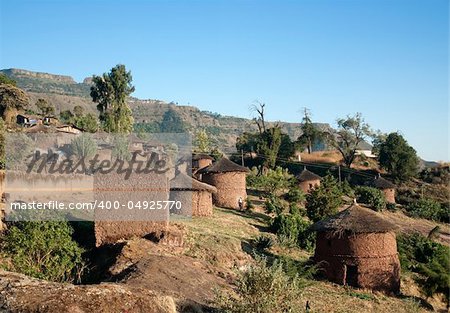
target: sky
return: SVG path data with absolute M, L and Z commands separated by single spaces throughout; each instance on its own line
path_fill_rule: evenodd
M 79 82 L 89 75 L 105 73 L 119 62 L 131 70 L 136 91 L 133 95 L 143 99 L 156 99 L 194 105 L 201 109 L 228 115 L 250 118 L 253 114 L 248 108 L 256 100 L 266 103 L 267 119 L 275 121 L 300 122 L 302 108 L 309 107 L 314 121 L 336 125 L 336 119 L 360 112 L 372 128 L 387 132 L 400 131 L 423 159 L 450 161 L 449 144 L 449 56 L 449 0 L 297 0 L 293 1 L 237 0 L 184 0 L 124 1 L 104 0 L 44 1 L 0 0 L 0 68 L 15 68 L 69 75 Z

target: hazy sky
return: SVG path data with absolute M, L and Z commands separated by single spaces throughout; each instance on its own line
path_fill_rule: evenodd
M 256 99 L 267 103 L 267 117 L 271 120 L 300 121 L 300 109 L 307 106 L 312 112 L 314 121 L 335 124 L 336 118 L 360 111 L 373 128 L 388 132 L 399 130 L 422 157 L 428 160 L 449 160 L 448 98 L 449 0 L 382 0 L 238 1 L 228 0 L 218 1 L 105 1 L 40 1 L 0 0 L 0 68 L 25 68 L 23 69 L 70 75 L 79 81 L 88 76 L 105 72 L 118 63 L 124 64 L 132 71 L 137 97 L 173 101 L 226 115 L 250 117 L 249 105 Z

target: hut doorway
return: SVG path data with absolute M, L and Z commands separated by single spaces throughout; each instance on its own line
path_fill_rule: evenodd
M 343 265 L 345 266 L 345 270 L 344 285 L 346 285 L 354 287 L 358 287 L 358 267 L 354 265 Z

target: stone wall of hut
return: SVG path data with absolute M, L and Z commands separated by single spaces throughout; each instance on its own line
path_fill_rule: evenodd
M 175 201 L 180 201 L 182 205 L 181 206 L 181 210 L 178 212 L 175 212 L 179 210 L 172 210 L 172 212 L 185 216 L 210 216 L 213 214 L 212 195 L 209 191 L 200 190 L 192 191 L 174 190 L 170 192 L 170 200 Z
M 244 202 L 247 196 L 246 189 L 246 173 L 242 172 L 226 172 L 224 173 L 206 173 L 202 175 L 202 180 L 206 183 L 214 186 L 217 188 L 217 192 L 213 196 L 213 202 L 216 206 L 226 208 L 239 209 L 238 201 L 241 197 Z
M 319 179 L 310 181 L 299 182 L 299 188 L 305 193 L 309 193 L 310 190 L 315 187 L 320 185 L 320 180 Z
M 391 189 L 384 189 L 382 190 L 385 196 L 386 202 L 389 203 L 395 203 L 395 189 L 393 188 L 389 188 Z
M 328 279 L 336 283 L 344 285 L 350 284 L 356 287 L 382 291 L 390 293 L 395 293 L 399 291 L 400 285 L 400 265 L 397 252 L 397 247 L 395 234 L 391 232 L 385 233 L 377 233 L 359 234 L 351 235 L 343 234 L 340 236 L 322 232 L 317 235 L 316 249 L 314 258 L 317 263 L 323 261 L 322 266 Z M 356 266 L 356 280 L 350 279 L 349 269 Z

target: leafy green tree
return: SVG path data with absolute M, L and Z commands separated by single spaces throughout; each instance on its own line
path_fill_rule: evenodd
M 4 84 L 8 85 L 17 86 L 17 85 L 16 81 L 10 78 L 6 75 L 2 73 L 0 73 L 0 84 Z
M 80 117 L 83 116 L 84 112 L 84 108 L 82 106 L 78 105 L 77 104 L 74 108 L 74 112 L 76 117 Z
M 77 127 L 82 129 L 87 132 L 94 133 L 98 131 L 99 126 L 97 117 L 95 117 L 92 113 L 88 113 L 88 114 L 76 118 L 76 120 L 75 124 Z
M 90 134 L 86 133 L 84 133 L 79 136 L 75 138 L 71 141 L 71 149 L 72 153 L 80 158 L 86 158 L 88 159 L 92 157 L 96 154 L 98 148 L 97 144 Z
M 265 130 L 261 135 L 261 139 L 259 142 L 257 150 L 258 152 L 263 158 L 262 165 L 264 169 L 271 169 L 275 168 L 276 163 L 279 150 L 281 143 L 281 129 L 278 125 Z
M 205 130 L 201 130 L 196 133 L 195 142 L 194 141 L 195 147 L 195 151 L 198 152 L 203 153 L 207 153 L 211 152 L 211 141 L 206 131 Z
M 41 98 L 39 98 L 35 104 L 36 106 L 43 115 L 51 115 L 55 113 L 55 106 L 50 103 L 46 100 Z
M 119 160 L 127 161 L 130 160 L 131 156 L 130 146 L 130 142 L 128 137 L 122 134 L 116 134 L 113 139 L 113 143 L 112 156 Z
M 302 135 L 298 138 L 297 142 L 302 146 L 306 146 L 307 149 L 309 154 L 313 153 L 312 152 L 312 147 L 313 143 L 323 138 L 323 135 L 319 128 L 318 128 L 313 124 L 311 120 L 309 111 L 305 108 L 304 112 L 304 116 L 302 120 L 301 131 L 302 131 Z
M 277 157 L 284 160 L 289 160 L 293 155 L 294 157 L 295 149 L 295 144 L 290 138 L 288 134 L 282 133 L 281 136 L 281 141 Z
M 386 133 L 382 133 L 379 129 L 373 136 L 372 143 L 372 153 L 375 155 L 379 155 L 380 151 L 381 145 L 385 142 L 388 135 Z
M 268 196 L 279 197 L 281 194 L 286 192 L 290 188 L 293 179 L 293 175 L 289 173 L 287 169 L 284 169 L 280 167 L 275 168 L 277 169 L 270 169 L 263 175 L 259 181 L 258 187 L 262 188 Z
M 82 255 L 83 251 L 72 238 L 73 230 L 68 222 L 56 221 L 28 221 L 26 222 L 17 222 L 9 228 L 2 242 L 2 254 L 11 259 L 12 268 L 10 269 L 34 277 L 59 282 L 74 282 L 79 277 L 83 267 Z
M 355 194 L 358 202 L 366 204 L 376 211 L 380 211 L 386 208 L 386 202 L 385 197 L 382 191 L 378 189 L 372 187 L 364 186 L 358 186 L 355 190 Z
M 400 181 L 406 181 L 417 175 L 419 160 L 415 151 L 399 133 L 390 133 L 385 140 L 380 146 L 379 161 L 380 165 L 390 173 L 395 180 Z
M 102 121 L 105 131 L 116 133 L 129 133 L 133 128 L 133 119 L 131 110 L 127 102 L 128 97 L 135 89 L 132 84 L 132 77 L 131 72 L 127 72 L 124 65 L 116 65 L 109 73 L 105 73 L 101 76 L 93 75 L 93 86 L 91 86 L 91 96 L 94 102 L 97 103 L 97 108 L 100 113 L 100 120 Z
M 306 197 L 306 204 L 307 216 L 311 221 L 316 222 L 326 217 L 337 213 L 338 207 L 342 205 L 342 191 L 340 186 L 336 179 L 330 175 L 326 175 L 322 180 L 320 185 L 312 190 Z
M 29 99 L 26 93 L 22 90 L 12 85 L 6 84 L 0 84 L 0 113 L 7 124 L 11 124 L 16 122 L 17 111 L 24 110 L 29 106 Z
M 356 151 L 360 143 L 364 141 L 366 137 L 372 137 L 372 132 L 369 125 L 363 120 L 361 113 L 357 113 L 353 116 L 348 116 L 344 119 L 338 119 L 337 122 L 338 126 L 337 133 L 337 138 L 331 134 L 328 135 L 328 139 L 331 144 L 339 151 L 343 158 L 344 162 L 347 167 L 350 167 L 355 159 L 356 155 Z
M 160 130 L 160 132 L 165 133 L 182 133 L 186 131 L 186 128 L 185 124 L 179 115 L 174 109 L 170 108 L 169 110 L 164 113 L 163 118 L 159 126 Z

